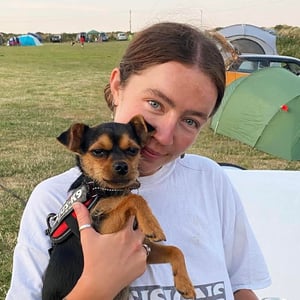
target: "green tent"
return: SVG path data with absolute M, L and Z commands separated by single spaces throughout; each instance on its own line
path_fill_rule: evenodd
M 266 68 L 253 73 L 249 76 L 241 78 L 235 81 L 226 88 L 223 102 L 218 110 L 212 119 L 211 127 L 215 132 L 238 140 L 264 152 L 289 160 L 300 160 L 300 78 L 285 69 L 284 68 Z
M 86 33 L 89 35 L 99 35 L 97 34 L 101 33 L 96 30 L 90 30 L 90 31 Z

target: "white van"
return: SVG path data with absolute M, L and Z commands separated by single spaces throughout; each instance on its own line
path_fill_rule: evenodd
M 117 33 L 117 35 L 116 39 L 119 41 L 124 41 L 128 40 L 127 34 L 123 32 L 119 32 L 121 33 Z

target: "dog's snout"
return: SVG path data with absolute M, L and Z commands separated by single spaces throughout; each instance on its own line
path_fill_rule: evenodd
M 114 169 L 118 175 L 126 175 L 128 172 L 128 167 L 127 163 L 123 161 L 119 161 L 119 162 L 114 163 Z

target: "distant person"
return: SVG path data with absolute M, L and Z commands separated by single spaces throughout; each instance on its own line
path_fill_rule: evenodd
M 81 47 L 84 47 L 85 39 L 86 38 L 82 35 L 81 37 L 80 35 L 80 41 Z

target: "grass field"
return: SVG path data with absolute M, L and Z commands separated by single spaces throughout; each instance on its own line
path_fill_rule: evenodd
M 73 165 L 73 156 L 65 151 L 55 140 L 56 136 L 76 121 L 83 121 L 92 125 L 104 121 L 110 120 L 110 113 L 103 100 L 103 88 L 108 80 L 111 69 L 118 65 L 119 60 L 128 42 L 107 42 L 109 43 L 86 44 L 84 49 L 77 45 L 73 47 L 68 44 L 46 44 L 41 47 L 0 47 L 0 136 L 1 140 L 0 147 L 1 154 L 0 167 L 0 248 L 1 255 L 0 270 L 0 300 L 4 298 L 10 282 L 13 249 L 15 245 L 20 218 L 26 201 L 33 187 L 43 179 L 61 172 Z M 281 169 L 300 170 L 300 162 L 288 162 L 255 150 L 248 146 L 222 136 L 216 135 L 207 127 L 203 131 L 190 151 L 210 157 L 220 162 L 228 162 L 240 165 L 249 169 Z

